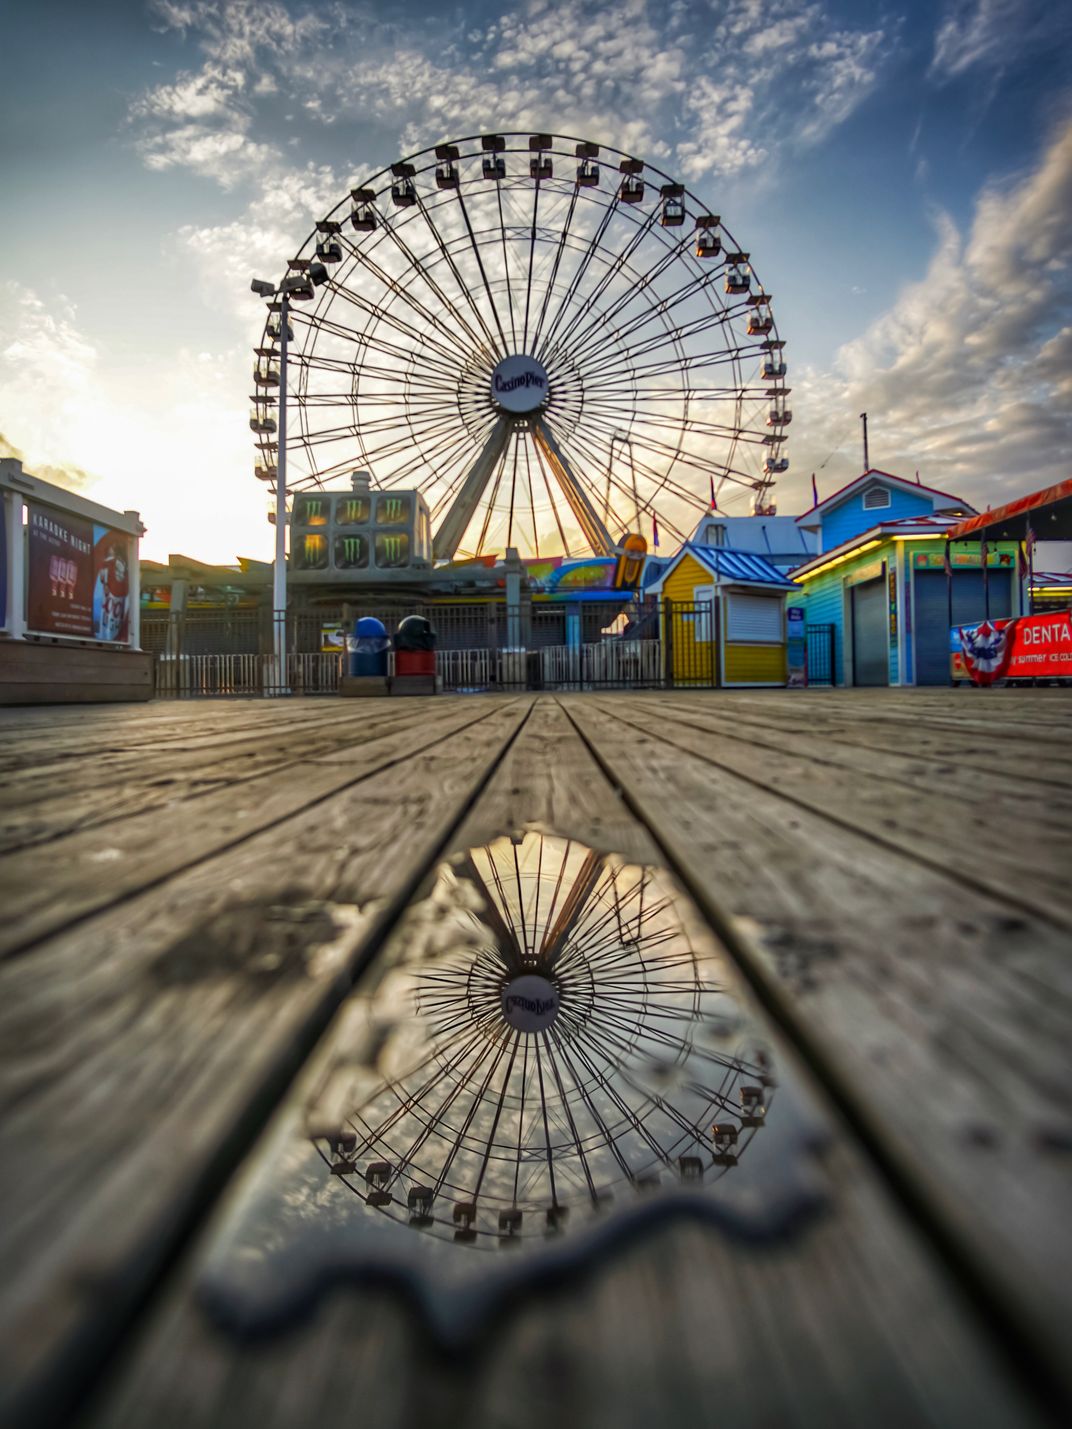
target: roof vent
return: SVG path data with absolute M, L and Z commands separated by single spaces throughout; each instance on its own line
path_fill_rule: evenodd
M 891 497 L 888 489 L 879 485 L 874 485 L 865 491 L 862 504 L 864 510 L 873 510 L 890 508 L 891 503 Z

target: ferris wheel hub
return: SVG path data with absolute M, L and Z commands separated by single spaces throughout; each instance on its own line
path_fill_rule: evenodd
M 502 990 L 502 1008 L 504 1018 L 511 1027 L 521 1032 L 533 1033 L 545 1030 L 555 1021 L 559 1010 L 559 991 L 551 980 L 537 974 L 520 974 L 505 984 Z
M 509 355 L 501 360 L 493 370 L 491 381 L 491 394 L 493 402 L 500 410 L 510 414 L 523 415 L 536 411 L 546 403 L 550 393 L 550 386 L 547 371 L 536 359 L 526 355 Z

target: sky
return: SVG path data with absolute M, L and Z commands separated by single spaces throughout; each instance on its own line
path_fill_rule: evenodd
M 5 271 L 0 288 L 0 454 L 118 509 L 139 509 L 148 528 L 142 554 L 162 560 L 172 551 L 214 561 L 270 556 L 273 539 L 248 427 L 251 357 L 264 317 L 248 278 L 277 276 L 315 224 L 360 179 L 424 145 L 493 129 L 576 134 L 645 157 L 704 197 L 749 250 L 772 300 L 793 386 L 790 468 L 774 492 L 781 513 L 810 506 L 811 473 L 825 496 L 861 470 L 858 413 L 869 412 L 872 465 L 957 493 L 980 509 L 1069 476 L 1072 429 L 1072 7 L 1047 0 L 940 0 L 936 5 L 818 0 L 512 0 L 512 4 L 271 0 L 39 0 L 33 7 L 2 2 L 6 81 L 0 99 Z

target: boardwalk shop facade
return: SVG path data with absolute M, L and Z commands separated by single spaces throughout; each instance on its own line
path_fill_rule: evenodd
M 816 532 L 819 553 L 792 572 L 801 589 L 809 629 L 819 624 L 831 628 L 836 685 L 845 686 L 946 685 L 950 678 L 950 625 L 1024 614 L 1028 596 L 1018 572 L 1018 543 L 1012 540 L 996 540 L 987 547 L 985 580 L 981 544 L 977 539 L 950 545 L 951 581 L 945 572 L 945 541 L 958 522 L 975 513 L 962 499 L 879 471 L 869 471 L 799 518 L 797 523 Z

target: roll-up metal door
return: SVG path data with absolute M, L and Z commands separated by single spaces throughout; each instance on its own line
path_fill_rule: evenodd
M 887 642 L 887 599 L 885 578 L 860 583 L 851 588 L 852 614 L 853 684 L 859 686 L 883 686 L 889 684 L 889 668 Z
M 753 594 L 729 593 L 728 601 L 726 640 L 735 643 L 778 643 L 784 639 L 782 598 Z
M 914 574 L 915 678 L 916 685 L 947 685 L 950 678 L 950 627 L 946 575 L 942 570 L 917 570 Z M 953 578 L 953 624 L 973 624 L 984 619 L 986 604 L 981 570 L 955 570 Z M 1011 573 L 1007 568 L 989 571 L 989 613 L 995 618 L 1005 618 L 1011 614 Z

